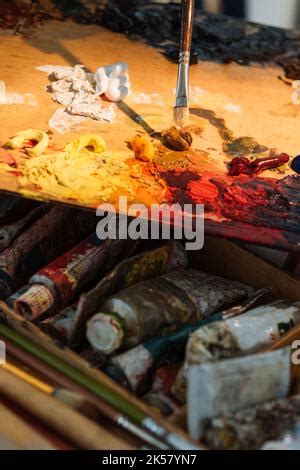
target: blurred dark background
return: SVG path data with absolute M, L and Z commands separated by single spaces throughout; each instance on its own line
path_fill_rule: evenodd
M 300 0 L 195 0 L 197 8 L 206 12 L 217 13 L 223 13 L 227 15 L 239 18 L 244 18 L 252 22 L 292 29 L 300 26 Z M 182 0 L 0 0 L 0 20 L 5 18 L 7 23 L 13 23 L 17 16 L 22 16 L 31 9 L 38 11 L 52 11 L 53 7 L 57 10 L 65 14 L 82 12 L 83 17 L 85 12 L 92 12 L 113 5 L 118 6 L 121 11 L 129 11 L 132 7 L 136 7 L 149 5 L 149 9 L 153 3 L 164 4 L 180 4 Z M 2 26 L 5 21 L 0 21 Z M 93 18 L 89 17 L 89 21 Z
M 245 17 L 245 0 L 236 0 L 210 1 L 196 0 L 196 7 L 206 10 L 221 11 L 226 14 L 233 16 L 240 17 Z
M 300 25 L 300 0 L 196 0 L 197 7 L 206 11 L 217 12 L 221 12 L 233 16 L 246 18 L 251 21 L 286 28 L 294 28 Z M 181 0 L 174 0 L 179 4 Z M 160 0 L 165 3 L 169 0 Z
M 198 14 L 195 19 L 191 62 L 195 64 L 199 60 L 216 60 L 226 63 L 234 61 L 247 66 L 250 62 L 286 61 L 286 54 L 289 54 L 288 73 L 290 77 L 298 76 L 300 64 L 300 36 L 287 30 L 299 27 L 300 0 L 195 0 Z M 181 0 L 8 0 L 0 0 L 0 29 L 11 30 L 12 34 L 32 32 L 35 25 L 53 19 L 63 20 L 70 19 L 81 24 L 96 24 L 126 35 L 131 38 L 141 40 L 159 49 L 172 61 L 178 61 L 178 54 L 180 30 L 180 8 Z M 240 19 L 262 24 L 249 32 L 245 22 Z M 59 38 L 55 39 L 56 48 Z M 268 27 L 275 26 L 283 29 Z

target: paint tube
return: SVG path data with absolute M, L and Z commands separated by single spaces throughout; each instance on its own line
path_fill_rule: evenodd
M 202 438 L 204 431 L 204 422 L 209 419 L 230 414 L 249 406 L 273 400 L 285 398 L 288 394 L 290 388 L 291 372 L 291 366 L 290 348 L 285 348 L 274 352 L 257 354 L 248 356 L 190 367 L 188 374 L 188 428 L 191 435 L 194 439 Z
M 42 204 L 37 202 L 24 199 L 1 196 L 0 213 L 0 252 L 6 249 L 21 233 L 46 212 L 50 210 L 50 206 L 46 204 Z
M 16 301 L 19 297 L 29 290 L 31 286 L 27 284 L 17 291 L 15 292 L 5 300 L 5 302 L 9 307 L 13 309 Z
M 145 395 L 143 397 L 143 401 L 152 408 L 156 411 L 158 411 L 161 415 L 166 417 L 171 415 L 177 411 L 178 407 L 178 404 L 177 407 L 176 407 L 172 399 L 161 392 L 154 392 L 150 391 Z
M 300 395 L 296 395 L 284 399 L 268 402 L 254 406 L 248 407 L 235 413 L 222 417 L 213 418 L 206 421 L 204 425 L 204 432 L 202 440 L 210 449 L 221 450 L 257 450 L 267 441 L 281 438 L 285 433 L 289 432 L 300 419 Z
M 187 325 L 174 332 L 164 335 L 154 337 L 135 347 L 129 350 L 112 357 L 105 367 L 105 372 L 112 378 L 123 385 L 127 384 L 127 388 L 138 395 L 144 394 L 149 385 L 151 373 L 158 362 L 164 358 L 172 350 L 172 356 L 176 362 L 183 358 L 185 346 L 189 336 L 198 328 L 211 322 L 223 320 L 222 314 L 218 313 L 206 319 L 199 322 L 195 325 Z
M 5 299 L 22 286 L 27 283 L 30 276 L 44 265 L 52 260 L 65 250 L 70 248 L 75 240 L 79 240 L 81 235 L 85 230 L 88 225 L 84 226 L 78 223 L 80 219 L 77 217 L 78 211 L 60 206 L 55 206 L 35 222 L 18 237 L 13 242 L 9 247 L 0 254 L 0 298 Z
M 154 250 L 138 254 L 122 261 L 111 271 L 91 290 L 81 296 L 78 303 L 68 307 L 56 315 L 40 323 L 40 327 L 49 333 L 54 337 L 60 339 L 70 346 L 74 347 L 80 343 L 85 326 L 86 319 L 94 313 L 97 308 L 103 303 L 106 298 L 119 290 L 144 280 L 161 274 L 177 267 L 185 267 L 187 264 L 187 254 L 183 246 L 177 242 L 171 242 Z
M 64 344 L 68 343 L 68 339 L 72 337 L 73 329 L 76 328 L 76 314 L 77 304 L 75 303 L 67 307 L 57 314 L 39 323 L 40 328 L 52 337 Z
M 89 366 L 98 369 L 98 368 L 102 368 L 105 363 L 107 359 L 105 355 L 98 351 L 94 351 L 90 346 L 79 353 L 79 355 L 89 363 Z
M 293 428 L 284 434 L 280 440 L 276 441 L 272 441 L 266 442 L 263 446 L 261 450 L 270 450 L 299 451 L 300 449 L 300 420 L 293 427 Z
M 109 298 L 102 306 L 101 311 L 90 319 L 87 326 L 87 338 L 94 349 L 110 354 L 123 347 L 128 349 L 158 334 L 164 326 L 180 327 L 185 324 L 194 323 L 210 315 L 224 306 L 235 302 L 252 294 L 254 289 L 243 284 L 191 269 L 186 270 L 180 269 L 163 275 L 128 288 Z
M 174 387 L 173 392 L 177 399 L 184 403 L 186 399 L 186 380 L 189 367 L 213 361 L 249 354 L 260 350 L 275 341 L 300 322 L 300 306 L 297 304 L 289 304 L 284 301 L 279 301 L 272 304 L 263 306 L 250 311 L 238 317 L 225 320 L 221 322 L 208 325 L 203 328 L 199 329 L 192 334 L 187 345 L 184 365 L 177 377 Z
M 57 313 L 70 302 L 78 291 L 93 280 L 96 276 L 101 276 L 118 261 L 123 254 L 124 248 L 127 244 L 127 240 L 100 240 L 95 232 L 84 241 L 37 272 L 30 280 L 31 288 L 16 300 L 15 305 L 16 311 L 30 319 L 36 319 L 44 315 L 49 315 Z
M 271 291 L 267 287 L 257 291 L 243 302 L 239 303 L 228 309 L 214 314 L 194 324 L 186 325 L 174 332 L 169 333 L 151 338 L 131 349 L 110 358 L 105 367 L 105 372 L 112 378 L 138 395 L 145 393 L 149 387 L 152 371 L 167 357 L 168 362 L 172 359 L 175 362 L 182 361 L 185 353 L 185 347 L 189 337 L 193 333 L 198 329 L 203 327 L 211 323 L 238 316 L 247 310 L 263 297 Z
M 178 410 L 180 404 L 172 396 L 171 390 L 177 374 L 179 369 L 179 364 L 173 364 L 171 365 L 165 365 L 158 368 L 155 372 L 152 385 L 151 390 L 143 396 L 143 400 L 149 405 L 157 409 L 164 416 L 168 416 Z

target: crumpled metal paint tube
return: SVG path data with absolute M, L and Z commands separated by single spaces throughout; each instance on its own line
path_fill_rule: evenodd
M 285 398 L 289 394 L 291 382 L 291 355 L 289 347 L 275 351 L 248 355 L 247 356 L 192 366 L 188 372 L 188 429 L 192 439 L 199 439 L 203 437 L 205 420 L 234 413 L 244 408 L 268 401 Z
M 281 436 L 279 440 L 275 441 L 269 441 L 264 444 L 261 450 L 271 450 L 300 451 L 300 421 L 297 421 L 297 423 Z
M 251 296 L 245 300 L 226 310 L 214 314 L 194 324 L 186 325 L 174 332 L 169 333 L 151 338 L 129 350 L 111 357 L 104 369 L 106 373 L 115 380 L 128 388 L 136 394 L 140 395 L 146 392 L 151 381 L 151 376 L 153 371 L 161 361 L 164 361 L 166 357 L 169 362 L 172 356 L 172 362 L 182 361 L 185 353 L 185 347 L 190 335 L 197 330 L 211 323 L 238 316 L 247 310 L 264 296 L 270 293 L 270 289 L 265 288 L 257 291 Z
M 0 213 L 0 252 L 4 250 L 27 228 L 40 217 L 50 209 L 49 205 L 33 201 L 20 198 L 1 196 Z
M 250 162 L 249 158 L 241 156 L 233 158 L 229 166 L 228 174 L 231 176 L 238 176 L 242 174 L 249 175 L 254 175 L 266 170 L 272 170 L 280 167 L 288 163 L 290 159 L 289 155 L 285 153 L 278 154 L 271 152 L 268 157 L 259 158 Z
M 74 242 L 79 242 L 81 235 L 86 236 L 86 230 L 89 226 L 88 219 L 85 226 L 81 225 L 80 220 L 77 216 L 77 211 L 63 207 L 58 206 L 50 208 L 48 212 L 41 217 L 15 239 L 0 255 L 0 298 L 5 299 L 22 286 L 27 283 L 30 276 L 48 262 L 52 260 L 64 251 L 70 248 Z
M 151 390 L 146 393 L 142 398 L 146 403 L 156 409 L 158 409 L 161 414 L 165 416 L 168 416 L 176 411 L 180 407 L 180 403 L 172 396 L 171 389 L 177 374 L 180 364 L 168 364 L 160 367 L 156 370 L 154 376 L 152 384 Z
M 184 403 L 186 399 L 187 375 L 190 367 L 220 360 L 250 354 L 258 351 L 275 341 L 300 322 L 300 304 L 290 304 L 284 301 L 279 301 L 272 304 L 259 307 L 240 316 L 220 322 L 211 324 L 197 330 L 191 335 L 187 344 L 184 367 L 180 370 L 173 388 L 173 392 L 177 399 Z
M 14 306 L 16 311 L 21 314 L 30 319 L 36 319 L 45 315 L 49 315 L 57 313 L 70 302 L 78 291 L 93 280 L 96 276 L 100 276 L 117 263 L 124 254 L 124 249 L 127 244 L 127 240 L 100 240 L 95 232 L 78 245 L 73 248 L 65 254 L 61 256 L 32 276 L 29 282 L 31 286 L 29 290 L 16 299 Z
M 122 261 L 111 271 L 103 277 L 93 289 L 85 293 L 80 297 L 79 302 L 72 304 L 56 315 L 51 317 L 40 323 L 40 327 L 46 331 L 52 336 L 70 346 L 74 346 L 79 344 L 85 330 L 85 322 L 95 311 L 103 303 L 105 299 L 119 290 L 135 284 L 144 280 L 164 273 L 179 267 L 186 267 L 188 262 L 187 254 L 183 246 L 177 242 L 170 242 L 165 245 L 153 250 L 137 254 Z
M 209 448 L 217 450 L 257 450 L 267 441 L 278 439 L 285 433 L 291 430 L 296 422 L 300 420 L 300 395 L 296 395 L 284 399 L 268 402 L 254 406 L 248 407 L 233 414 L 208 420 L 204 424 L 205 429 L 202 441 L 207 444 Z
M 253 288 L 237 282 L 227 280 L 220 277 L 191 269 L 186 270 L 180 269 L 163 275 L 128 288 L 109 298 L 101 307 L 101 311 L 89 320 L 87 328 L 87 337 L 90 343 L 96 350 L 100 350 L 107 354 L 111 354 L 121 348 L 130 348 L 156 335 L 166 326 L 179 327 L 185 324 L 192 323 L 207 317 L 222 307 L 233 303 L 254 293 Z

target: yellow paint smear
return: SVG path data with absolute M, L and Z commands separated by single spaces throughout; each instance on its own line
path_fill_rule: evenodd
M 26 160 L 20 168 L 22 175 L 19 179 L 19 183 L 23 191 L 37 190 L 51 198 L 72 200 L 79 202 L 93 204 L 104 202 L 117 203 L 119 195 L 126 196 L 129 202 L 134 200 L 135 196 L 144 192 L 143 202 L 148 203 L 149 195 L 159 193 L 161 199 L 163 184 L 155 179 L 152 174 L 147 175 L 146 165 L 135 160 L 131 151 L 106 151 L 103 139 L 103 150 L 100 154 L 88 149 L 89 145 L 89 136 L 82 136 L 78 141 L 86 143 L 86 148 L 76 144 L 76 141 L 65 146 L 64 150 Z

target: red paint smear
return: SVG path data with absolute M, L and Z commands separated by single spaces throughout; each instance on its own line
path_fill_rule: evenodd
M 12 174 L 18 177 L 22 176 L 22 173 L 18 171 L 10 171 L 9 174 Z
M 192 181 L 187 185 L 187 189 L 190 196 L 193 200 L 200 204 L 204 204 L 208 203 L 214 205 L 219 192 L 215 184 L 212 183 L 210 176 L 204 175 L 201 179 L 196 181 Z
M 156 371 L 154 377 L 153 384 L 153 388 L 155 391 L 159 391 L 163 392 L 167 395 L 172 395 L 172 388 L 179 372 L 180 366 L 176 364 L 177 365 L 170 365 L 159 367 Z
M 31 148 L 37 145 L 38 141 L 36 140 L 26 140 L 28 141 L 24 142 L 24 147 L 29 148 Z
M 216 178 L 214 174 L 204 174 L 200 180 L 190 182 L 187 187 L 188 192 L 194 203 L 201 204 L 209 203 L 213 208 L 216 213 L 222 212 L 222 214 L 227 205 L 226 213 L 234 208 L 241 210 L 257 209 L 259 207 L 268 207 L 270 204 L 270 198 L 272 191 L 277 191 L 277 186 L 278 180 L 272 179 L 262 179 L 245 176 L 237 178 L 232 178 L 224 176 L 223 178 Z
M 17 163 L 15 159 L 11 154 L 5 153 L 4 155 L 0 157 L 1 164 L 2 163 L 4 163 L 14 168 L 17 168 Z
M 231 177 L 218 172 L 204 171 L 192 165 L 189 169 L 178 168 L 166 171 L 166 168 L 158 167 L 159 174 L 165 181 L 173 197 L 172 201 L 183 205 L 184 203 L 201 204 L 205 205 L 206 232 L 227 237 L 240 239 L 263 244 L 289 247 L 297 245 L 297 233 L 299 239 L 300 223 L 300 177 L 294 176 L 288 176 L 280 180 L 272 178 L 264 178 L 253 175 L 245 175 L 237 177 Z
M 112 101 L 107 97 L 105 93 L 104 93 L 100 95 L 99 94 L 99 98 L 103 101 L 108 102 L 106 103 L 111 103 L 114 101 Z

